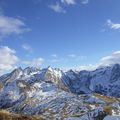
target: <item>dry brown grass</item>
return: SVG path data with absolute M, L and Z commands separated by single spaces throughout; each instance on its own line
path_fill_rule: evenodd
M 114 109 L 110 106 L 105 106 L 104 108 L 104 112 L 109 115 L 112 115 L 112 109 Z
M 95 96 L 109 104 L 116 102 L 119 102 L 119 98 L 112 97 L 106 96 L 96 93 L 94 93 L 94 97 Z
M 44 120 L 44 119 L 37 116 L 31 116 L 27 115 L 17 114 L 9 113 L 8 111 L 4 110 L 0 110 L 0 120 Z
M 0 85 L 0 91 L 4 86 L 1 82 Z

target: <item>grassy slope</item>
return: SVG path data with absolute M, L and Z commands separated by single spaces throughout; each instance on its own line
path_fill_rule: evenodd
M 33 116 L 23 115 L 10 113 L 9 112 L 4 110 L 0 110 L 0 120 L 45 120 L 39 117 L 35 116 Z
M 102 100 L 109 104 L 116 102 L 120 102 L 120 98 L 117 98 L 103 95 L 96 93 L 93 94 L 93 95 Z

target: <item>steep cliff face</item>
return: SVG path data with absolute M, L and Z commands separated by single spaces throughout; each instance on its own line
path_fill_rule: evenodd
M 10 73 L 5 75 L 4 75 L 0 77 L 0 82 L 2 83 L 6 83 L 6 84 L 15 80 L 21 78 L 21 76 L 23 73 L 22 68 L 18 68 L 14 70 Z
M 120 97 L 120 65 L 118 64 L 117 64 L 107 67 L 102 68 L 91 72 L 91 80 L 90 89 L 94 92 L 96 92 L 106 95 Z

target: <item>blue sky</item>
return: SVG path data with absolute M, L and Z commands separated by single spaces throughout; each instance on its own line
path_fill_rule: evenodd
M 2 62 L 0 63 L 1 71 L 5 71 L 13 68 L 17 66 L 23 66 L 21 67 L 30 66 L 37 66 L 46 67 L 50 65 L 54 67 L 58 67 L 66 69 L 71 68 L 93 68 L 99 65 L 103 65 L 110 64 L 115 62 L 119 62 L 120 46 L 120 6 L 120 0 L 11 0 L 0 0 L 0 55 L 2 56 L 0 59 Z M 6 59 L 6 61 L 3 60 Z

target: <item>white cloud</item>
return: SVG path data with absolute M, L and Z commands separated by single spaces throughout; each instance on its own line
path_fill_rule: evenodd
M 89 0 L 81 0 L 81 3 L 84 4 L 88 4 L 89 2 Z
M 74 54 L 69 54 L 68 57 L 71 58 L 75 58 L 75 60 L 82 60 L 87 58 L 87 56 L 82 56 Z
M 52 54 L 51 56 L 55 58 L 59 57 L 58 56 L 57 54 Z
M 119 30 L 120 30 L 120 23 L 115 23 L 110 20 L 110 19 L 108 19 L 106 25 L 107 23 L 107 25 L 110 29 Z
M 5 15 L 0 15 L 0 34 L 3 35 L 18 34 L 20 34 L 26 31 L 31 30 L 27 28 L 26 27 L 25 23 L 21 20 L 17 18 L 4 16 Z
M 34 51 L 33 50 L 32 48 L 28 43 L 27 45 L 26 43 L 22 45 L 22 48 L 27 51 L 30 52 Z
M 88 64 L 90 65 L 82 65 L 77 68 L 75 69 L 77 70 L 81 70 L 79 71 L 83 70 L 87 70 L 90 71 L 94 70 L 100 66 L 98 64 L 94 65 L 92 64 Z
M 97 68 L 105 66 L 109 66 L 115 64 L 120 64 L 120 51 L 117 51 L 108 56 L 106 56 L 100 59 L 97 64 L 96 64 L 82 65 L 75 69 L 80 70 L 95 70 Z
M 78 2 L 78 0 L 57 0 L 59 1 L 55 0 L 57 1 L 56 4 L 53 4 L 48 7 L 50 8 L 56 12 L 59 13 L 66 13 L 66 11 L 67 10 L 63 9 L 71 5 L 76 5 Z M 89 2 L 89 0 L 80 0 L 80 3 L 84 5 L 84 4 L 88 4 Z
M 44 59 L 42 58 L 35 58 L 31 61 L 23 61 L 23 64 L 29 65 L 33 67 L 40 67 L 44 61 Z
M 108 56 L 104 57 L 100 60 L 100 65 L 106 66 L 107 65 L 116 64 L 116 63 L 120 64 L 120 51 L 117 51 Z
M 65 4 L 72 5 L 76 4 L 75 0 L 61 0 L 61 2 Z
M 6 46 L 2 46 L 1 48 L 0 46 L 0 72 L 3 72 L 14 68 L 14 66 L 19 60 L 19 59 L 16 55 L 16 51 L 12 49 L 10 49 L 10 48 Z
M 53 10 L 58 13 L 66 13 L 66 12 L 58 2 L 55 2 L 57 3 L 49 6 L 52 10 Z

